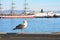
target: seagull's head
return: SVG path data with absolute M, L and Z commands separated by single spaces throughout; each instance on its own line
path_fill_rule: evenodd
M 23 23 L 27 23 L 27 19 L 26 21 L 25 19 Z

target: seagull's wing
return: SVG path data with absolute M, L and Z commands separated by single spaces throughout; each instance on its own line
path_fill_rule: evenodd
M 16 26 L 16 29 L 21 29 L 26 25 L 20 24 Z

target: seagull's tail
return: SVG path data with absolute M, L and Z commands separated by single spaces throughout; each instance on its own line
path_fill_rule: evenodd
M 15 30 L 17 28 L 12 29 Z

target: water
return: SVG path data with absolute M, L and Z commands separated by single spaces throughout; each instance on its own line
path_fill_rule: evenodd
M 23 29 L 25 33 L 26 32 L 37 32 L 35 33 L 40 32 L 60 32 L 60 18 L 28 18 L 27 21 L 28 21 L 28 25 L 26 29 Z M 17 18 L 11 19 L 5 18 L 1 18 L 0 21 L 0 32 L 15 33 L 21 32 L 21 30 L 13 30 L 13 27 L 14 29 L 17 25 L 22 23 L 24 19 L 22 18 Z

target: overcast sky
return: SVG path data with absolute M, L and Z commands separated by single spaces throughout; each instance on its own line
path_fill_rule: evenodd
M 60 10 L 60 0 L 27 0 L 27 3 L 30 5 L 26 6 L 30 9 L 28 10 L 38 10 L 42 9 L 50 11 L 48 10 L 52 11 L 53 10 Z M 11 0 L 1 0 L 2 6 L 4 10 L 8 10 L 11 9 Z M 15 8 L 15 9 L 20 10 L 24 8 L 24 0 L 14 0 L 15 6 L 14 4 Z

